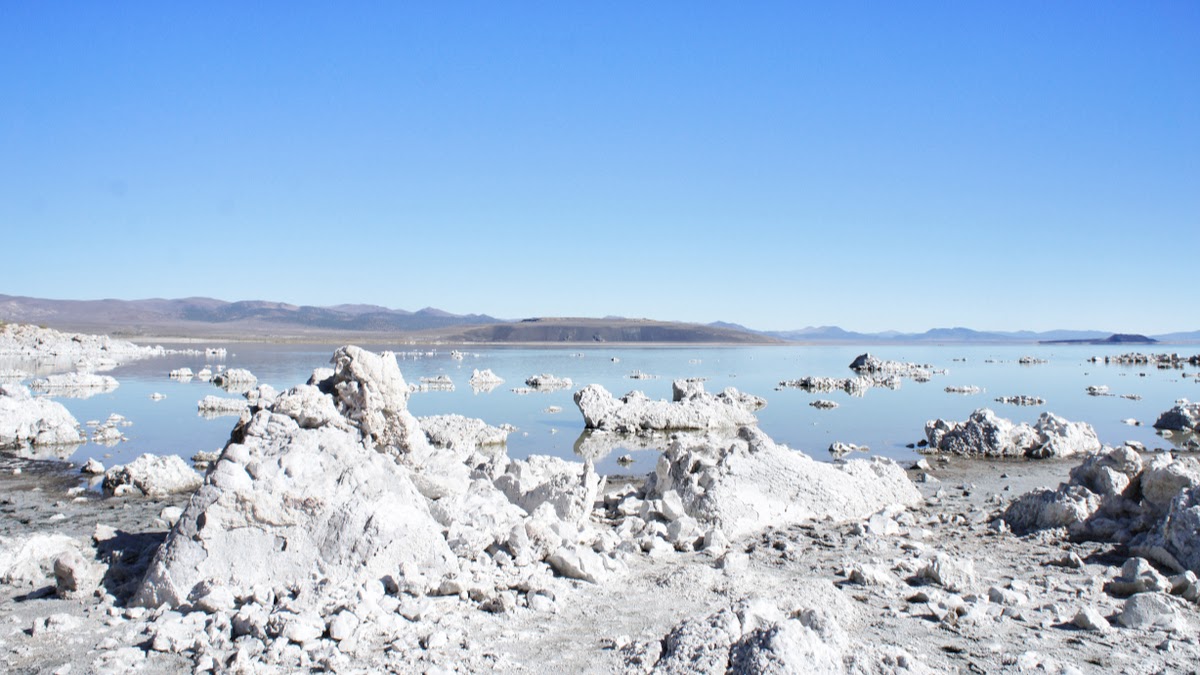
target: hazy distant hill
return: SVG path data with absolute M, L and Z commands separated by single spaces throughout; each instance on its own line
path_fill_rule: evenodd
M 130 336 L 297 339 L 332 339 L 342 336 L 476 342 L 624 343 L 653 342 L 678 343 L 774 343 L 778 339 L 750 331 L 683 323 L 609 317 L 603 319 L 543 318 L 511 322 L 480 314 L 458 315 L 430 307 L 413 312 L 372 305 L 353 304 L 319 307 L 258 300 L 230 302 L 208 298 L 73 301 L 41 299 L 0 295 L 0 320 L 41 324 L 60 329 Z
M 1110 331 L 1080 330 L 1061 329 L 1039 332 L 1025 330 L 1011 331 L 978 331 L 964 327 L 936 328 L 920 333 L 904 333 L 896 331 L 888 331 L 876 333 L 864 333 L 849 331 L 837 326 L 812 326 L 802 329 L 783 331 L 759 331 L 763 334 L 793 342 L 863 343 L 1021 343 L 1054 342 L 1067 344 L 1074 343 L 1112 343 L 1110 336 L 1115 335 Z M 1143 339 L 1152 339 L 1162 342 L 1200 342 L 1200 331 L 1151 336 Z M 725 322 L 715 322 L 708 325 L 751 330 L 739 325 Z M 1141 340 L 1124 340 L 1133 343 Z
M 844 342 L 871 341 L 881 338 L 872 335 L 848 331 L 836 326 L 821 326 L 787 331 L 768 331 L 767 334 L 785 340 L 802 342 L 809 341 L 831 341 Z
M 1200 343 L 1200 331 L 1191 331 L 1189 332 L 1178 332 L 1166 334 L 1154 335 L 1153 337 L 1161 342 L 1199 343 Z
M 296 332 L 302 335 L 314 332 L 410 332 L 439 328 L 496 323 L 499 319 L 485 315 L 456 315 L 429 307 L 415 312 L 370 305 L 340 305 L 332 307 L 301 306 L 269 301 L 247 301 L 229 302 L 208 298 L 79 301 L 42 299 L 0 295 L 0 320 L 45 324 L 64 329 L 128 334 L 209 335 L 255 335 Z
M 720 326 L 657 321 L 642 319 L 535 318 L 515 322 L 468 328 L 446 338 L 474 342 L 585 343 L 706 343 L 737 344 L 772 343 L 780 341 L 764 334 Z
M 456 315 L 430 306 L 414 312 L 366 304 L 345 304 L 321 307 L 257 300 L 231 302 L 210 298 L 119 300 L 58 300 L 0 295 L 0 320 L 48 325 L 55 328 L 126 336 L 325 339 L 348 334 L 390 339 L 401 336 L 424 340 L 440 340 L 536 342 L 600 342 L 766 343 L 777 342 L 865 344 L 926 343 L 983 343 L 1088 342 L 1109 340 L 1112 331 L 1073 330 L 1031 331 L 978 331 L 964 327 L 934 328 L 922 333 L 883 332 L 862 334 L 835 326 L 819 326 L 787 331 L 757 331 L 735 323 L 715 322 L 707 325 L 617 317 L 591 318 L 548 318 L 508 321 L 481 314 Z M 1200 343 L 1200 330 L 1149 336 L 1161 342 Z

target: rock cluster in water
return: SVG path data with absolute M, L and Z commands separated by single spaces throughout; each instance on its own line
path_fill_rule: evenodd
M 867 390 L 877 387 L 896 389 L 900 387 L 903 378 L 909 378 L 919 382 L 928 382 L 937 371 L 932 366 L 894 361 L 883 360 L 868 354 L 862 354 L 855 358 L 849 366 L 858 376 L 850 378 L 807 376 L 797 379 L 779 381 L 777 388 L 797 388 L 809 392 L 825 393 L 840 390 L 855 396 L 863 396 Z
M 472 374 L 469 380 L 469 386 L 476 392 L 487 392 L 494 389 L 504 382 L 503 378 L 499 377 L 490 369 L 473 369 Z
M 86 371 L 108 369 L 125 362 L 169 353 L 163 347 L 145 347 L 104 335 L 71 334 L 27 324 L 5 324 L 0 327 L 0 356 L 51 365 L 56 369 Z
M 119 386 L 118 381 L 111 376 L 85 372 L 70 372 L 72 373 L 55 374 L 32 380 L 29 385 L 31 390 L 57 397 L 86 398 L 99 394 L 111 392 Z
M 40 447 L 67 446 L 72 448 L 86 441 L 78 422 L 61 403 L 39 397 L 33 397 L 28 389 L 18 384 L 0 385 L 0 449 L 17 450 Z
M 1123 365 L 1153 365 L 1161 369 L 1174 368 L 1182 368 L 1186 366 L 1200 366 L 1200 355 L 1185 356 L 1175 353 L 1160 353 L 1154 354 L 1128 353 L 1126 354 L 1091 357 L 1088 362 Z
M 989 457 L 1026 457 L 1035 458 L 1066 457 L 1097 451 L 1102 446 L 1093 428 L 1085 422 L 1070 422 L 1050 412 L 1043 413 L 1034 425 L 1014 423 L 998 416 L 991 409 L 984 408 L 974 411 L 963 423 L 940 419 L 928 422 L 925 427 L 928 445 L 922 452 Z
M 1200 433 L 1200 402 L 1192 403 L 1185 399 L 1180 399 L 1173 408 L 1161 414 L 1153 425 L 1156 429 L 1176 431 L 1190 431 Z
M 1045 404 L 1045 400 L 1040 397 L 1028 395 L 1016 395 L 1014 396 L 1004 396 L 993 399 L 997 402 L 1013 405 L 1022 406 L 1039 406 Z
M 618 399 L 599 384 L 588 385 L 574 394 L 574 399 L 582 414 L 587 429 L 634 434 L 652 432 L 717 429 L 722 428 L 733 430 L 739 427 L 758 423 L 754 413 L 766 405 L 766 401 L 759 397 L 743 393 L 731 387 L 715 395 L 705 391 L 702 380 L 676 380 L 673 384 L 673 401 L 653 400 L 640 391 L 633 391 Z
M 867 353 L 857 356 L 848 367 L 852 370 L 861 374 L 881 375 L 880 374 L 908 377 L 920 382 L 928 381 L 935 370 L 933 366 L 879 359 Z

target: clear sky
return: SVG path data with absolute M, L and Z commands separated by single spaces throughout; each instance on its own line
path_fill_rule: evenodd
M 723 319 L 766 330 L 832 324 L 864 331 L 962 325 L 982 330 L 1080 328 L 1156 333 L 1200 328 L 1200 2 L 484 2 L 158 2 L 82 3 L 11 0 L 0 4 L 0 293 L 71 299 L 205 296 L 312 304 L 369 303 L 413 310 L 426 306 L 505 317 L 618 315 L 705 322 Z

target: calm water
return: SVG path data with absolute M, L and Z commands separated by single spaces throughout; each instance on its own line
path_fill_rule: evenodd
M 1151 447 L 1171 447 L 1170 440 L 1158 437 L 1149 425 L 1178 398 L 1200 399 L 1200 385 L 1188 371 L 1087 363 L 1090 356 L 1125 353 L 1132 349 L 1091 346 L 871 346 L 870 351 L 880 358 L 925 364 L 948 371 L 923 384 L 906 379 L 898 390 L 876 388 L 857 398 L 842 392 L 810 393 L 795 389 L 776 390 L 779 381 L 809 376 L 852 377 L 848 365 L 866 346 L 587 348 L 485 348 L 455 361 L 447 349 L 400 356 L 400 368 L 409 383 L 444 373 L 456 383 L 455 391 L 416 392 L 409 401 L 414 415 L 455 413 L 519 427 L 507 443 L 511 457 L 548 454 L 571 458 L 584 425 L 571 395 L 585 384 L 600 383 L 618 396 L 636 388 L 653 398 L 670 398 L 672 378 L 705 377 L 709 392 L 731 386 L 766 398 L 769 405 L 758 413 L 761 427 L 776 440 L 825 460 L 830 442 L 841 441 L 870 446 L 872 453 L 906 460 L 917 456 L 904 446 L 922 439 L 925 421 L 940 417 L 960 421 L 976 408 L 988 407 L 1015 421 L 1034 421 L 1043 409 L 1092 424 L 1107 445 L 1135 439 Z M 209 344 L 229 350 L 225 359 L 173 355 L 129 364 L 108 372 L 121 382 L 115 391 L 85 399 L 59 398 L 81 423 L 119 413 L 134 423 L 123 430 L 129 440 L 112 447 L 84 444 L 69 458 L 79 464 L 94 456 L 109 466 L 130 460 L 142 453 L 175 453 L 187 458 L 197 451 L 222 448 L 237 418 L 204 419 L 197 414 L 196 403 L 207 394 L 230 396 L 207 381 L 176 382 L 166 376 L 171 369 L 187 366 L 196 372 L 206 365 L 246 368 L 280 391 L 306 381 L 313 368 L 326 366 L 336 345 Z M 516 394 L 526 378 L 540 372 L 573 379 L 574 387 L 556 392 Z M 649 472 L 657 458 L 653 451 L 634 452 L 635 466 L 618 470 L 614 454 L 599 464 L 603 473 Z M 506 382 L 490 392 L 474 393 L 467 383 L 473 368 L 490 368 Z M 1020 407 L 994 402 L 995 397 L 1022 394 L 1044 397 L 1045 406 Z M 950 394 L 945 386 L 979 386 L 985 391 L 974 395 Z M 1114 396 L 1092 397 L 1084 392 L 1089 385 L 1107 385 Z M 840 407 L 821 411 L 807 404 L 819 398 L 834 400 Z M 1173 346 L 1145 351 L 1195 353 L 1198 348 Z M 1040 365 L 1019 365 L 1016 360 L 1026 355 L 1048 360 Z M 628 377 L 634 370 L 656 375 L 657 379 L 635 380 Z M 1121 423 L 1128 417 L 1144 422 L 1140 428 Z M 1142 400 L 1120 399 L 1121 394 L 1138 394 Z M 157 402 L 149 398 L 155 391 L 167 397 Z M 412 347 L 395 347 L 398 355 Z M 562 412 L 545 412 L 554 405 Z

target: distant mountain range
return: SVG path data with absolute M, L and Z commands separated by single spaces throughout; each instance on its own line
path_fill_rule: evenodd
M 0 320 L 44 325 L 63 330 L 111 334 L 123 337 L 295 340 L 359 339 L 464 342 L 597 343 L 775 343 L 781 340 L 761 333 L 696 324 L 611 317 L 601 319 L 541 318 L 512 321 L 479 314 L 458 315 L 430 307 L 415 312 L 372 305 L 350 304 L 321 307 L 262 301 L 227 302 L 210 298 L 123 300 L 56 300 L 0 295 Z
M 1200 343 L 1200 331 L 1184 332 L 1147 336 L 1114 333 L 1110 331 L 1083 330 L 1019 331 L 981 331 L 960 327 L 931 329 L 922 333 L 905 333 L 894 331 L 867 333 L 848 331 L 837 326 L 822 326 L 786 331 L 758 331 L 735 324 L 724 322 L 716 322 L 711 325 L 757 332 L 791 342 L 864 344 L 879 343 L 1075 343 L 1095 344 L 1168 342 L 1181 343 Z
M 590 318 L 547 318 L 508 320 L 481 314 L 460 315 L 429 307 L 414 312 L 366 304 L 345 304 L 322 307 L 256 300 L 232 302 L 209 298 L 122 300 L 59 300 L 0 295 L 0 321 L 35 323 L 60 329 L 128 336 L 287 339 L 327 339 L 346 334 L 375 337 L 474 342 L 622 342 L 767 343 L 781 342 L 863 344 L 914 343 L 1143 343 L 1149 339 L 1169 343 L 1200 343 L 1200 331 L 1170 333 L 1145 337 L 1093 330 L 1011 331 L 978 331 L 961 327 L 931 329 L 922 333 L 883 332 L 869 333 L 849 331 L 837 326 L 821 326 L 785 331 L 762 331 L 727 322 L 697 324 L 616 317 Z
M 190 334 L 197 333 L 204 335 L 245 333 L 255 335 L 286 330 L 306 334 L 317 332 L 346 332 L 403 333 L 464 326 L 484 325 L 500 322 L 497 318 L 479 314 L 457 315 L 433 308 L 426 308 L 415 312 L 372 305 L 342 305 L 319 307 L 264 301 L 227 302 L 210 298 L 75 301 L 71 300 L 52 300 L 0 295 L 0 320 L 45 324 L 69 330 L 91 330 L 135 335 Z

